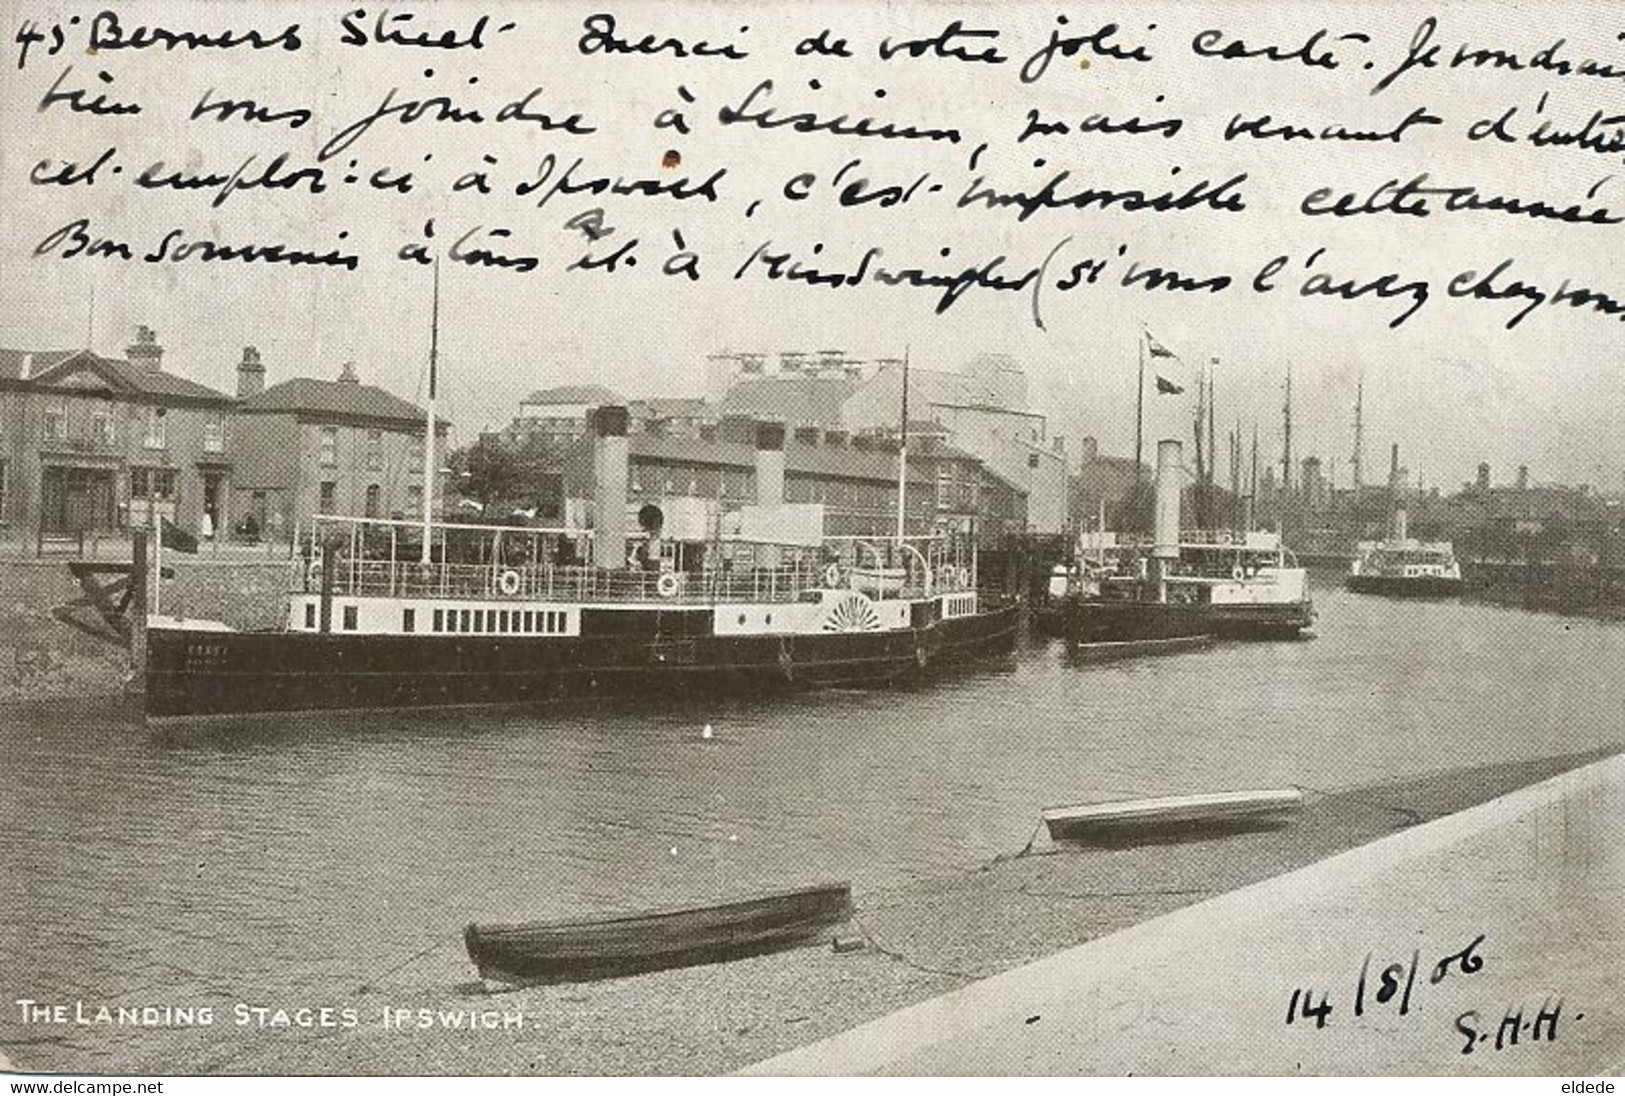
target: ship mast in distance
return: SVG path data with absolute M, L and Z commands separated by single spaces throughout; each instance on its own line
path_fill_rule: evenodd
M 1283 410 L 1283 441 L 1282 478 L 1281 485 L 1283 493 L 1289 492 L 1292 484 L 1292 375 L 1289 365 L 1286 374 L 1285 398 Z
M 1356 405 L 1354 411 L 1354 441 L 1352 457 L 1352 467 L 1353 489 L 1357 496 L 1362 486 L 1363 430 L 1363 373 L 1358 380 Z
M 433 268 L 433 291 L 431 321 L 431 342 L 428 364 L 426 423 L 422 492 L 423 508 L 423 537 L 420 562 L 426 564 L 431 562 L 432 516 L 436 461 L 435 448 L 436 385 L 437 379 L 439 290 L 438 262 L 436 258 Z
M 902 367 L 902 381 L 900 435 L 900 442 L 898 458 L 898 489 L 897 538 L 900 552 L 904 542 L 906 527 L 906 487 L 908 432 L 908 398 L 910 349 L 906 344 Z

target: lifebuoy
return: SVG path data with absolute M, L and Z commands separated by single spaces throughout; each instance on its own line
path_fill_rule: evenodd
M 830 563 L 824 570 L 824 578 L 826 587 L 836 588 L 842 585 L 842 581 L 843 577 L 840 565 L 836 563 Z
M 498 588 L 503 595 L 512 597 L 519 593 L 522 585 L 521 577 L 517 571 L 510 569 L 502 572 L 498 579 Z
M 660 596 L 669 598 L 676 596 L 679 591 L 681 583 L 677 574 L 673 572 L 662 573 L 657 581 L 657 591 Z
M 322 568 L 322 561 L 314 558 L 309 564 L 307 570 L 307 590 L 312 587 L 319 588 L 321 584 Z
M 1232 577 L 1234 581 L 1241 581 L 1244 577 L 1244 568 L 1238 563 L 1233 566 L 1232 573 Z
M 929 659 L 929 654 L 926 648 L 923 644 L 916 645 L 915 656 L 915 660 L 918 668 L 923 671 L 928 667 Z
M 963 565 L 958 568 L 957 575 L 959 583 L 962 587 L 968 588 L 971 583 L 971 574 L 969 568 Z

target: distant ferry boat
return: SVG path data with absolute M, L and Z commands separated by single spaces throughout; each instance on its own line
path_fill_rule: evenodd
M 1394 596 L 1447 597 L 1459 595 L 1464 590 L 1461 570 L 1450 542 L 1423 542 L 1407 536 L 1405 512 L 1400 510 L 1395 517 L 1394 536 L 1387 540 L 1360 543 L 1347 580 L 1350 591 Z

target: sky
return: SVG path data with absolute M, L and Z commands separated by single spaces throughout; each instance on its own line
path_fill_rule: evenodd
M 1508 331 L 1512 303 L 1448 299 L 1450 279 L 1512 259 L 1514 274 L 1549 289 L 1566 280 L 1625 298 L 1619 225 L 1573 224 L 1488 211 L 1305 217 L 1300 206 L 1319 187 L 1364 199 L 1386 181 L 1428 173 L 1434 183 L 1548 202 L 1625 210 L 1625 154 L 1467 138 L 1469 125 L 1514 109 L 1518 135 L 1540 119 L 1571 128 L 1618 106 L 1621 81 L 1527 69 L 1413 68 L 1376 95 L 1371 85 L 1404 57 L 1429 9 L 1399 5 L 1067 5 L 1069 35 L 1120 21 L 1115 41 L 1145 46 L 1150 63 L 1081 52 L 1026 84 L 1017 70 L 1058 26 L 1053 7 L 958 4 L 438 5 L 392 27 L 463 35 L 488 14 L 480 51 L 340 41 L 342 6 L 173 4 L 120 7 L 125 33 L 140 23 L 201 32 L 300 25 L 301 50 L 86 50 L 83 22 L 53 58 L 37 43 L 20 71 L 11 41 L 0 82 L 0 346 L 124 348 L 138 322 L 155 327 L 174 371 L 230 391 L 243 345 L 260 348 L 272 383 L 292 375 L 334 376 L 351 359 L 363 379 L 421 399 L 430 338 L 430 270 L 395 257 L 434 218 L 440 248 L 464 233 L 538 259 L 528 274 L 442 260 L 442 406 L 464 432 L 507 421 L 524 392 L 556 384 L 600 382 L 630 396 L 700 394 L 710 352 L 832 348 L 952 370 L 983 351 L 1013 354 L 1054 434 L 1096 436 L 1107 453 L 1132 450 L 1136 372 L 1144 330 L 1180 357 L 1155 363 L 1183 384 L 1214 357 L 1220 431 L 1258 426 L 1265 459 L 1279 456 L 1284 376 L 1293 373 L 1295 454 L 1318 454 L 1347 483 L 1356 387 L 1363 379 L 1367 480 L 1384 475 L 1390 442 L 1424 482 L 1454 489 L 1487 460 L 1502 483 L 1527 463 L 1534 479 L 1625 489 L 1625 324 L 1594 312 L 1545 306 Z M 1525 60 L 1562 37 L 1561 58 L 1625 61 L 1618 7 L 1549 4 L 1532 17 L 1511 5 L 1449 5 L 1430 35 L 1445 61 L 1460 47 L 1493 47 Z M 873 246 L 893 265 L 956 271 L 1004 254 L 1012 274 L 1054 258 L 1034 313 L 1033 293 L 971 289 L 938 315 L 938 293 L 872 284 L 835 290 L 773 281 L 747 259 L 758 246 L 847 271 Z M 1004 192 L 1035 191 L 1062 169 L 1071 187 L 1157 190 L 1245 174 L 1243 212 L 989 209 L 955 201 L 978 178 Z M 175 229 L 183 238 L 354 250 L 359 270 L 188 261 L 156 263 L 32 253 L 81 217 L 90 235 L 126 241 L 138 257 Z M 252 155 L 260 166 L 278 154 L 325 171 L 326 191 L 158 191 L 132 185 L 145 166 L 229 174 Z M 719 122 L 767 79 L 775 86 L 755 104 L 958 131 L 960 142 L 868 138 Z M 553 177 L 579 156 L 577 176 L 700 180 L 725 167 L 717 203 L 619 196 L 515 194 L 553 156 Z M 1234 116 L 1385 130 L 1419 107 L 1442 119 L 1389 142 L 1223 139 Z M 929 36 L 951 22 L 993 30 L 1008 64 L 875 56 L 877 42 Z M 336 157 L 317 159 L 341 128 L 370 113 L 393 87 L 396 100 L 442 96 L 488 117 L 481 123 L 382 120 Z M 584 21 L 594 10 L 615 14 L 618 41 L 733 42 L 744 60 L 581 52 Z M 1361 286 L 1384 274 L 1429 281 L 1431 300 L 1396 328 L 1405 299 L 1300 297 L 1297 287 L 1319 271 Z M 1288 54 L 1322 28 L 1340 60 L 1335 71 L 1289 60 L 1199 58 L 1191 43 L 1204 30 Z M 306 126 L 190 120 L 194 105 L 209 91 L 313 111 Z M 1033 110 L 1047 121 L 1181 119 L 1176 136 L 1060 132 L 1017 140 Z M 1116 284 L 1132 261 L 1235 280 L 1224 293 L 1153 291 Z M 142 105 L 140 115 L 102 116 L 39 103 L 56 79 Z M 489 118 L 536 87 L 533 109 L 583 117 L 597 132 L 579 136 Z M 841 207 L 832 177 L 905 187 L 926 175 L 909 202 Z M 93 186 L 31 185 L 39 160 L 89 162 L 112 151 Z M 1148 396 L 1147 437 L 1189 437 L 1189 399 Z M 573 258 L 636 238 L 636 268 L 565 271 Z M 796 42 L 826 27 L 850 43 L 854 58 L 796 57 Z M 4 0 L 5 26 L 64 20 L 78 10 Z M 1108 259 L 1099 285 L 1057 290 L 1064 268 L 1083 259 Z M 661 272 L 677 232 L 699 257 L 700 279 Z M 375 171 L 416 173 L 413 194 L 385 196 L 364 182 Z M 567 222 L 596 208 L 613 233 L 593 244 Z M 493 193 L 449 193 L 452 179 L 483 167 Z M 1274 291 L 1254 292 L 1253 276 L 1275 256 L 1286 257 Z M 683 109 L 687 133 L 653 121 L 672 107 Z

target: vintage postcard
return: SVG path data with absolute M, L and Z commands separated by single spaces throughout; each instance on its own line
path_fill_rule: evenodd
M 157 0 L 101 4 L 0 0 L 0 1067 L 15 1074 L 180 1077 L 812 1074 L 1558 1077 L 1597 1093 L 1625 1064 L 1625 19 L 1618 3 L 997 2 Z

